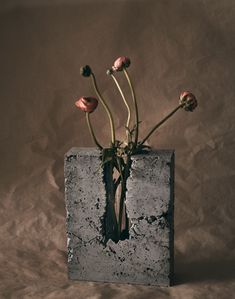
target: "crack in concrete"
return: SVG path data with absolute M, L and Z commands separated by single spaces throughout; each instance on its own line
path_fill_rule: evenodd
M 84 241 L 82 238 L 71 232 L 69 233 L 68 234 L 68 235 L 72 235 L 76 238 L 80 240 L 82 244 L 86 245 L 87 244 L 92 243 L 93 240 L 96 240 L 100 242 L 100 238 L 99 237 L 95 237 L 87 241 Z M 73 248 L 77 248 L 80 246 L 77 246 Z

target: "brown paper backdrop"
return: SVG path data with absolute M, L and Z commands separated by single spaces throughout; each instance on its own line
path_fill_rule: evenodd
M 235 229 L 234 224 L 235 146 L 235 96 L 235 4 L 233 0 L 221 1 L 203 0 L 191 1 L 94 1 L 0 1 L 0 90 L 1 104 L 0 115 L 1 165 L 0 196 L 0 298 L 77 298 L 85 299 L 122 298 L 143 299 L 164 298 L 191 299 L 218 298 L 227 299 L 235 298 Z M 89 80 L 79 76 L 79 67 L 87 63 L 92 66 L 103 94 L 107 98 L 114 112 L 118 138 L 124 137 L 123 125 L 126 118 L 126 111 L 111 80 L 104 72 L 111 66 L 114 59 L 124 54 L 131 58 L 130 74 L 135 85 L 139 104 L 142 138 L 151 126 L 177 105 L 179 92 L 189 90 L 195 93 L 200 105 L 193 114 L 180 111 L 148 141 L 153 148 L 176 148 L 175 242 L 176 286 L 169 288 L 158 288 L 139 286 L 74 282 L 67 279 L 65 213 L 63 175 L 63 154 L 73 146 L 93 146 L 85 121 L 84 114 L 74 108 L 75 97 L 94 94 Z M 107 145 L 110 138 L 108 119 L 100 106 L 92 116 L 100 142 Z M 120 74 L 121 83 L 125 84 Z

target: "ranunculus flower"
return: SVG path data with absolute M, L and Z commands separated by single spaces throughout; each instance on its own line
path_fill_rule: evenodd
M 98 104 L 98 100 L 96 98 L 92 97 L 81 97 L 80 99 L 75 102 L 75 105 L 80 109 L 85 112 L 92 113 L 96 108 Z
M 179 103 L 181 104 L 185 104 L 181 107 L 183 108 L 187 111 L 193 112 L 192 111 L 197 107 L 198 103 L 197 105 L 197 100 L 195 96 L 190 92 L 186 91 L 185 91 L 180 94 L 180 99 Z
M 120 56 L 122 57 L 117 58 L 115 61 L 113 66 L 112 67 L 113 71 L 122 71 L 124 66 L 125 68 L 129 67 L 130 63 L 131 63 L 129 58 L 124 56 Z
M 89 77 L 90 76 L 92 71 L 89 65 L 87 65 L 85 66 L 80 68 L 80 74 L 85 77 Z

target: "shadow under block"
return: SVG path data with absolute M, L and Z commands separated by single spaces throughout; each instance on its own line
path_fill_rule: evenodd
M 67 215 L 68 274 L 70 279 L 91 281 L 167 286 L 172 285 L 174 268 L 174 150 L 154 150 L 144 154 L 133 155 L 130 176 L 127 181 L 126 206 L 128 215 L 131 225 L 129 232 L 129 239 L 121 240 L 117 243 L 110 240 L 104 245 L 104 239 L 103 230 L 106 205 L 106 194 L 103 169 L 101 165 L 100 150 L 93 148 L 72 148 L 65 156 L 65 195 Z

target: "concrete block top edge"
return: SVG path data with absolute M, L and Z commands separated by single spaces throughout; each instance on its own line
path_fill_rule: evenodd
M 101 156 L 102 152 L 97 148 L 93 147 L 72 147 L 66 154 L 65 152 L 65 157 L 68 157 L 72 155 L 87 156 L 97 156 L 97 157 Z M 144 156 L 143 155 L 151 156 L 160 155 L 165 155 L 166 157 L 170 158 L 175 155 L 175 150 L 173 149 L 151 149 L 151 150 L 144 152 L 144 153 L 132 155 L 132 158 Z
M 65 157 L 68 157 L 72 155 L 89 156 L 99 156 L 101 155 L 101 151 L 97 148 L 93 147 L 72 147 L 66 154 L 65 152 Z

